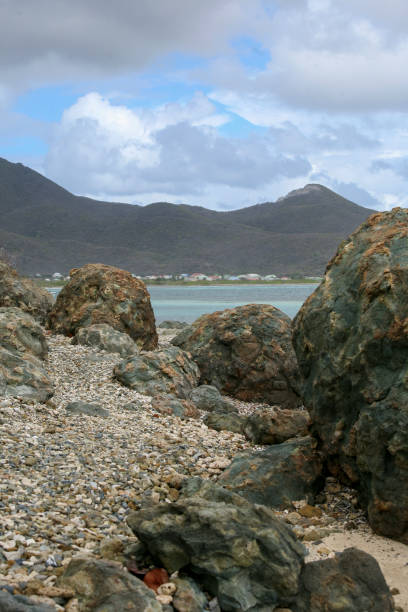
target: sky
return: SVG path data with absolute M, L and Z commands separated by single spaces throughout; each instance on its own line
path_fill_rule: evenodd
M 408 205 L 408 8 L 405 0 L 281 0 L 17 0 L 0 0 L 0 157 L 28 165 L 74 193 L 105 200 L 145 204 L 157 201 L 194 204 L 218 210 L 234 209 L 276 199 L 309 183 L 320 183 L 363 206 L 384 210 Z

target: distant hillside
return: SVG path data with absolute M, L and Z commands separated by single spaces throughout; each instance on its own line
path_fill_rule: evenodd
M 27 274 L 60 272 L 67 273 L 70 268 L 90 262 L 100 262 L 118 266 L 139 274 L 192 272 L 196 271 L 226 273 L 320 274 L 339 243 L 374 211 L 354 204 L 321 185 L 309 185 L 293 192 L 273 203 L 269 202 L 230 212 L 218 212 L 195 206 L 156 203 L 145 206 L 101 202 L 74 195 L 27 167 L 0 158 L 0 244 L 11 253 L 21 271 Z

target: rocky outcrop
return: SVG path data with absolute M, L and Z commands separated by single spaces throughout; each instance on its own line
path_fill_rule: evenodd
M 196 479 L 184 491 L 180 501 L 148 507 L 128 516 L 128 524 L 159 565 L 166 568 L 169 573 L 184 569 L 206 591 L 218 598 L 221 610 L 249 610 L 274 609 L 276 605 L 293 601 L 298 591 L 298 581 L 303 562 L 304 548 L 287 525 L 277 519 L 271 510 L 262 506 L 256 506 L 210 482 Z
M 161 322 L 158 326 L 159 328 L 166 329 L 182 329 L 188 326 L 188 323 L 178 321 L 174 320 L 168 320 Z
M 199 418 L 200 414 L 193 402 L 183 399 L 179 399 L 171 395 L 158 395 L 153 398 L 152 403 L 152 409 L 162 414 L 169 415 L 173 415 L 183 419 L 188 418 Z
M 78 600 L 79 612 L 118 612 L 122 610 L 132 612 L 160 612 L 162 608 L 161 604 L 156 600 L 154 592 L 150 589 L 140 580 L 124 570 L 118 563 L 87 558 L 77 557 L 70 562 L 59 581 L 59 585 L 71 588 L 75 593 Z
M 157 347 L 157 335 L 154 316 L 150 301 L 150 296 L 143 282 L 135 278 L 128 272 L 114 267 L 101 264 L 89 264 L 77 269 L 70 270 L 70 280 L 60 292 L 48 318 L 48 327 L 56 332 L 71 336 L 75 335 L 79 328 L 104 323 L 121 332 L 127 333 L 135 342 L 140 349 L 151 350 Z
M 83 345 L 88 346 L 113 353 L 117 353 L 124 358 L 139 353 L 138 345 L 132 340 L 128 334 L 116 330 L 107 324 L 95 324 L 88 327 L 79 328 L 72 340 L 72 345 Z
M 150 352 L 121 361 L 114 369 L 114 377 L 126 386 L 148 395 L 172 394 L 182 399 L 189 399 L 192 388 L 198 384 L 199 376 L 199 370 L 188 353 L 176 347 L 171 346 L 160 351 Z
M 261 451 L 245 451 L 236 456 L 230 465 L 222 474 L 219 479 L 219 484 L 236 493 L 241 495 L 253 503 L 261 504 L 278 509 L 292 508 L 292 502 L 306 498 L 312 503 L 315 494 L 320 489 L 322 477 L 322 463 L 319 455 L 314 448 L 315 442 L 309 437 L 304 437 L 271 446 Z
M 304 401 L 312 416 L 314 435 L 318 438 L 321 450 L 327 457 L 330 470 L 344 481 L 359 489 L 361 501 L 367 507 L 370 524 L 376 532 L 408 542 L 408 327 L 407 306 L 408 284 L 408 210 L 395 209 L 391 212 L 373 215 L 341 245 L 328 267 L 323 282 L 303 305 L 294 322 L 294 345 L 304 379 Z
M 99 417 L 104 417 L 109 416 L 109 411 L 101 407 L 100 405 L 81 401 L 74 401 L 67 404 L 65 409 L 68 414 L 75 415 L 81 415 Z
M 44 362 L 48 353 L 48 348 L 43 330 L 33 317 L 17 308 L 13 307 L 1 307 L 0 312 L 0 395 L 18 396 L 39 401 L 46 401 L 53 393 L 53 386 L 44 368 Z
M 282 410 L 275 407 L 268 409 L 262 409 L 253 413 L 247 418 L 244 429 L 244 436 L 254 444 L 279 444 L 293 437 L 307 435 L 309 426 L 311 421 L 307 410 Z
M 227 412 L 231 411 L 233 407 L 231 403 L 224 400 L 218 389 L 216 387 L 209 385 L 200 385 L 192 390 L 190 397 L 191 401 L 196 405 L 198 409 L 210 412 L 214 411 Z
M 391 612 L 395 609 L 392 596 L 377 562 L 372 556 L 358 549 L 350 548 L 341 553 L 337 553 L 335 558 L 318 561 L 306 564 L 301 572 L 299 593 L 296 604 L 291 607 L 294 612 L 362 612 L 363 610 L 373 612 Z
M 199 317 L 191 326 L 182 331 L 172 340 L 173 344 L 191 352 L 201 371 L 201 383 L 213 385 L 225 394 L 247 401 L 260 401 L 288 408 L 294 408 L 300 404 L 299 387 L 299 372 L 291 341 L 291 321 L 287 315 L 270 305 L 251 304 L 217 312 Z
M 47 291 L 37 286 L 31 279 L 25 278 L 21 278 L 15 270 L 7 264 L 0 261 L 0 307 L 16 307 L 29 314 L 42 324 L 45 324 L 49 312 L 53 302 L 51 294 Z
M 226 430 L 231 432 L 243 434 L 244 428 L 248 418 L 235 412 L 228 412 L 214 411 L 216 412 L 211 412 L 204 417 L 203 422 L 210 428 L 220 431 Z

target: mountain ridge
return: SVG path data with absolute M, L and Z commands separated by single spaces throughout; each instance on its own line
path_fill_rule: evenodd
M 67 273 L 70 268 L 97 261 L 125 268 L 136 274 L 189 273 L 196 271 L 237 274 L 252 271 L 280 274 L 320 274 L 340 242 L 375 210 L 357 205 L 320 184 L 311 184 L 293 191 L 274 202 L 267 202 L 236 210 L 221 212 L 186 204 L 177 205 L 167 202 L 155 202 L 146 206 L 100 201 L 75 195 L 28 167 L 0 158 L 0 246 L 4 246 L 14 258 L 20 271 L 27 274 L 60 272 Z

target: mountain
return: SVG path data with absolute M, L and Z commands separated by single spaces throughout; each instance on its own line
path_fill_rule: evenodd
M 357 205 L 321 185 L 313 184 L 291 192 L 278 200 L 228 212 L 217 212 L 201 207 L 160 202 L 144 206 L 104 202 L 74 195 L 30 168 L 0 158 L 0 243 L 14 258 L 20 271 L 27 274 L 60 272 L 65 274 L 71 268 L 91 262 L 100 262 L 118 266 L 139 274 L 208 272 L 231 273 L 320 274 L 340 242 L 374 211 Z

